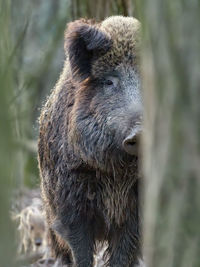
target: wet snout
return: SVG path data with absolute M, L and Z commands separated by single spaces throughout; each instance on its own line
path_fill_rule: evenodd
M 129 135 L 123 140 L 122 144 L 124 149 L 128 154 L 137 156 L 138 155 L 138 151 L 140 140 L 142 130 L 141 125 L 138 125 L 134 127 Z
M 42 242 L 41 238 L 37 238 L 36 240 L 35 238 L 35 244 L 37 247 L 41 246 Z

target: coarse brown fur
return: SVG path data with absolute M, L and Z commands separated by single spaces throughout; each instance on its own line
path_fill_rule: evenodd
M 67 28 L 65 35 L 65 49 L 67 58 L 60 78 L 42 111 L 40 118 L 40 130 L 38 147 L 40 168 L 42 180 L 41 186 L 43 199 L 48 223 L 52 249 L 56 256 L 62 258 L 63 262 L 82 267 L 88 267 L 93 266 L 93 255 L 95 251 L 95 245 L 97 241 L 108 241 L 108 266 L 113 267 L 131 267 L 136 265 L 140 256 L 140 238 L 138 205 L 138 161 L 137 156 L 132 156 L 126 153 L 120 145 L 133 125 L 131 118 L 116 113 L 115 115 L 121 128 L 120 132 L 116 131 L 113 123 L 111 128 L 107 127 L 114 117 L 109 118 L 116 106 L 120 109 L 113 96 L 109 99 L 110 110 L 99 90 L 101 86 L 100 77 L 111 70 L 120 67 L 125 70 L 133 69 L 132 73 L 137 73 L 139 38 L 139 22 L 135 19 L 118 16 L 109 18 L 99 24 L 90 21 L 80 20 L 70 23 Z

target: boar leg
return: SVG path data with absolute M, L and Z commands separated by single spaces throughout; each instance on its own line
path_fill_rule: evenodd
M 56 220 L 56 222 L 54 223 L 52 228 L 65 240 L 71 249 L 72 251 L 73 259 L 74 263 L 73 267 L 92 267 L 93 265 L 94 240 L 92 232 L 92 229 L 87 221 L 87 218 L 81 217 L 77 216 L 75 221 L 73 223 L 69 223 L 65 222 L 64 225 L 60 220 Z
M 109 265 L 111 267 L 136 267 L 138 262 L 138 258 L 140 255 L 139 232 L 138 234 L 138 224 L 134 216 L 133 216 L 121 227 L 114 225 L 112 225 L 109 237 L 108 243 L 109 243 L 108 250 L 109 256 L 110 254 Z

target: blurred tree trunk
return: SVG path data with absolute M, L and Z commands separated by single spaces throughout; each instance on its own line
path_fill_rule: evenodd
M 11 183 L 11 176 L 15 170 L 13 164 L 13 154 L 11 150 L 12 135 L 10 122 L 11 122 L 9 103 L 10 97 L 12 93 L 13 86 L 12 79 L 12 60 L 11 53 L 12 49 L 10 32 L 11 34 L 10 23 L 10 0 L 6 1 L 0 0 L 0 33 L 1 31 L 0 46 L 1 61 L 0 70 L 0 147 L 1 151 L 0 164 L 0 266 L 7 267 L 14 266 L 13 262 L 14 254 L 15 254 L 14 247 L 15 239 L 13 230 L 10 219 L 10 215 Z
M 77 0 L 71 0 L 71 8 L 72 20 L 82 17 L 93 18 L 97 19 L 97 21 L 102 20 L 107 17 L 116 14 L 120 15 L 119 14 L 127 16 L 132 16 L 133 14 L 134 1 L 132 0 L 81 0 L 83 1 Z
M 187 1 L 181 0 L 177 1 L 171 0 L 167 1 L 147 0 L 141 3 L 141 12 L 143 20 L 144 45 L 142 53 L 142 67 L 144 94 L 145 118 L 144 117 L 145 131 L 143 145 L 145 182 L 144 187 L 144 200 L 145 204 L 144 215 L 144 253 L 148 267 L 200 267 L 200 261 L 200 134 L 200 15 L 200 4 L 198 0 Z
M 133 14 L 133 2 L 130 0 L 122 0 L 121 2 L 123 10 L 123 14 L 126 16 L 132 16 Z

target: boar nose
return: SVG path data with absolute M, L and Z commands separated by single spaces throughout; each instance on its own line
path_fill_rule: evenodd
M 35 241 L 35 245 L 38 246 L 40 246 L 42 244 L 42 240 L 39 238 L 38 237 Z
M 132 130 L 131 134 L 130 134 L 124 139 L 122 144 L 124 149 L 127 153 L 131 155 L 136 155 L 134 156 L 138 155 L 138 151 L 140 139 L 141 134 L 142 130 L 141 131 L 141 126 L 138 126 Z

